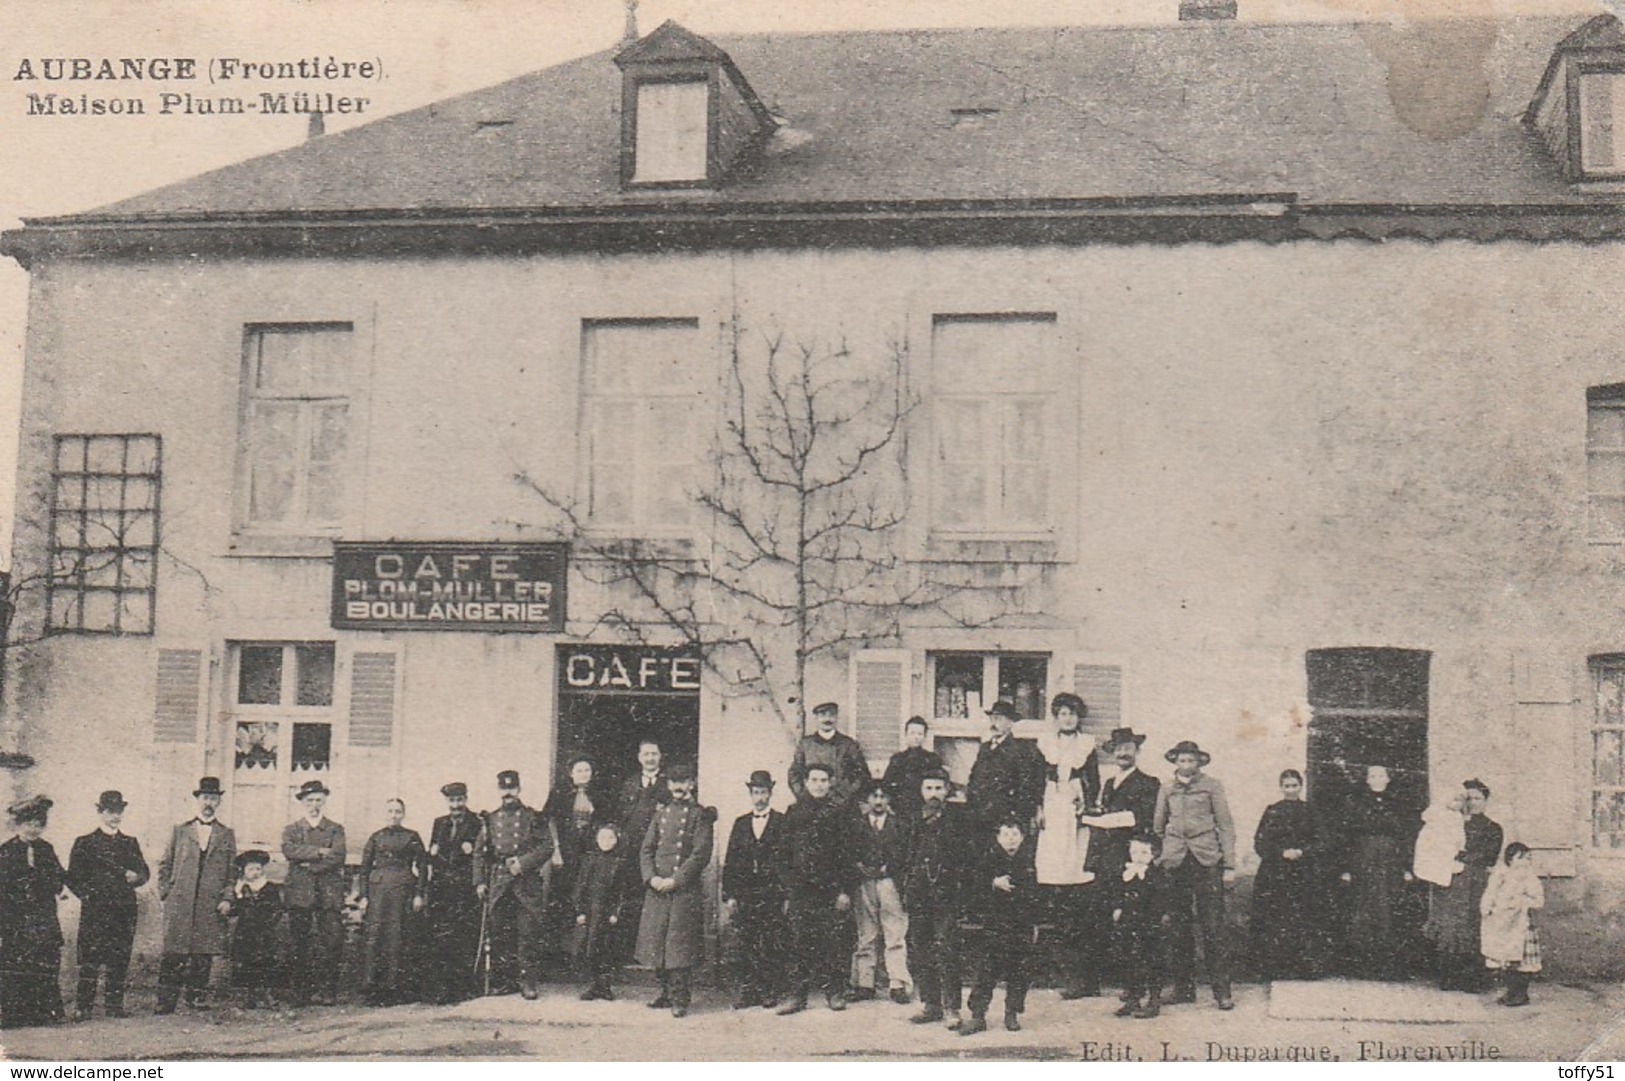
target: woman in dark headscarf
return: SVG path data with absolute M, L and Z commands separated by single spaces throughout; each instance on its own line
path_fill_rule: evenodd
M 1320 899 L 1324 884 L 1319 874 L 1323 855 L 1309 804 L 1302 797 L 1304 782 L 1300 771 L 1288 768 L 1278 777 L 1282 799 L 1266 808 L 1255 834 L 1254 846 L 1261 862 L 1255 879 L 1250 920 L 1251 956 L 1262 978 L 1267 980 L 1312 978 L 1321 975 L 1325 961 Z
M 8 810 L 18 834 L 0 845 L 0 1025 L 11 1028 L 60 1023 L 65 1018 L 58 980 L 63 939 L 56 907 L 65 887 L 65 872 L 51 844 L 41 839 L 52 801 L 42 795 L 12 805 Z
M 1409 812 L 1389 788 L 1390 776 L 1385 765 L 1368 766 L 1365 787 L 1348 802 L 1341 880 L 1349 885 L 1345 947 L 1350 972 L 1376 979 L 1390 979 L 1400 974 L 1402 953 L 1408 940 L 1401 916 L 1404 885 L 1412 877 L 1409 869 L 1417 826 Z
M 1436 947 L 1440 989 L 1478 992 L 1485 983 L 1485 969 L 1480 952 L 1480 903 L 1491 873 L 1501 856 L 1503 829 L 1484 813 L 1491 791 L 1481 780 L 1469 779 L 1462 786 L 1462 813 L 1464 817 L 1464 842 L 1451 868 L 1454 873 L 1447 886 L 1431 885 L 1428 918 L 1424 930 Z

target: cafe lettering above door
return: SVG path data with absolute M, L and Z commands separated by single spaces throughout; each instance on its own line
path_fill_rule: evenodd
M 562 632 L 564 624 L 567 546 L 561 543 L 496 544 L 451 542 L 384 544 L 365 542 L 335 543 L 331 623 L 337 629 Z
M 582 645 L 561 648 L 560 691 L 567 694 L 633 694 L 696 695 L 700 692 L 702 661 L 698 655 L 684 650 L 653 647 L 598 645 Z

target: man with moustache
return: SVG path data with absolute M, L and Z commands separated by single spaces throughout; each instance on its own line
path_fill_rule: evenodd
M 732 826 L 721 876 L 722 894 L 736 933 L 739 956 L 739 984 L 734 1009 L 777 1006 L 779 989 L 784 981 L 782 949 L 787 930 L 784 908 L 786 894 L 778 872 L 778 850 L 783 843 L 786 816 L 770 807 L 775 783 L 767 770 L 754 770 L 746 783 L 752 810 L 738 817 Z
M 806 780 L 809 769 L 815 765 L 824 765 L 831 780 L 830 797 L 838 806 L 850 807 L 859 794 L 859 790 L 871 781 L 871 773 L 860 744 L 853 738 L 838 730 L 840 715 L 839 705 L 833 701 L 821 703 L 813 708 L 814 732 L 803 736 L 799 741 L 786 777 L 792 792 L 798 802 L 805 799 L 808 786 Z
M 481 818 L 467 809 L 467 786 L 462 781 L 445 784 L 440 790 L 447 801 L 448 813 L 434 819 L 429 846 L 429 879 L 427 891 L 427 916 L 430 944 L 425 993 L 429 1000 L 439 1004 L 451 1004 L 473 997 L 479 945 L 480 901 L 475 889 L 474 854 L 481 827 Z
M 231 893 L 235 878 L 235 834 L 215 817 L 224 794 L 218 777 L 202 777 L 193 795 L 198 805 L 197 816 L 174 827 L 158 868 L 158 894 L 164 905 L 163 955 L 159 969 L 156 1014 L 173 1014 L 184 989 L 186 1005 L 196 1010 L 209 1009 L 206 999 L 213 957 L 226 951 L 226 918 L 231 909 Z
M 1129 859 L 1129 842 L 1135 835 L 1151 832 L 1161 781 L 1138 770 L 1138 755 L 1146 737 L 1130 728 L 1114 728 L 1105 746 L 1118 770 L 1102 787 L 1099 813 L 1080 817 L 1081 823 L 1092 828 L 1092 836 L 1086 867 L 1096 875 L 1090 886 L 1092 919 L 1086 940 L 1091 951 L 1088 985 L 1098 991 L 1099 973 L 1110 954 L 1107 945 L 1113 897 Z
M 640 873 L 647 892 L 640 917 L 636 949 L 637 960 L 654 968 L 661 991 L 650 1007 L 669 1007 L 673 1018 L 686 1017 L 691 1001 L 691 973 L 703 959 L 704 910 L 701 877 L 713 854 L 715 810 L 696 804 L 696 774 L 692 764 L 675 763 L 668 775 L 669 800 L 658 809 L 640 847 Z
M 637 756 L 638 772 L 622 784 L 617 803 L 615 820 L 622 828 L 624 837 L 631 847 L 634 858 L 658 809 L 670 800 L 670 795 L 661 747 L 654 738 L 646 736 L 640 741 Z M 636 890 L 628 897 L 621 914 L 621 921 L 634 930 L 638 926 L 646 891 Z
M 136 889 L 151 877 L 137 840 L 119 831 L 127 803 L 118 790 L 103 791 L 96 804 L 100 827 L 74 841 L 67 871 L 67 885 L 82 901 L 77 943 L 79 974 L 74 1017 L 78 1022 L 91 1019 L 100 968 L 106 966 L 105 1011 L 109 1018 L 125 1018 L 124 993 L 137 920 Z
M 472 859 L 476 893 L 485 905 L 491 994 L 511 994 L 517 986 L 526 1000 L 538 999 L 545 916 L 546 888 L 542 870 L 554 853 L 554 844 L 540 814 L 522 802 L 519 772 L 507 769 L 497 775 L 501 806 L 485 814 Z
M 344 937 L 342 914 L 346 891 L 345 861 L 347 848 L 344 827 L 326 817 L 323 810 L 330 791 L 321 780 L 309 780 L 302 785 L 297 796 L 304 809 L 303 817 L 284 827 L 281 848 L 289 866 L 285 891 L 291 949 L 289 972 L 291 998 L 297 1004 L 337 1005 L 339 971 Z
M 951 1030 L 959 1030 L 962 995 L 959 919 L 962 913 L 964 884 L 972 853 L 969 827 L 961 808 L 947 804 L 949 777 L 943 768 L 928 770 L 921 779 L 921 810 L 909 833 L 901 885 L 901 898 L 908 916 L 907 948 L 910 968 L 923 1009 L 910 1020 L 917 1025 L 949 1020 Z
M 1043 755 L 1031 741 L 1014 737 L 1013 728 L 1020 716 L 1014 704 L 1000 699 L 987 710 L 991 736 L 980 747 L 967 783 L 967 804 L 979 831 L 991 837 L 1006 817 L 1015 817 L 1026 824 L 1029 833 L 1043 798 L 1047 768 Z
M 1225 916 L 1225 887 L 1235 878 L 1236 830 L 1222 783 L 1202 771 L 1212 758 L 1193 741 L 1184 740 L 1164 754 L 1175 767 L 1174 780 L 1159 789 L 1154 812 L 1154 828 L 1164 844 L 1160 864 L 1167 872 L 1170 921 L 1169 956 L 1175 990 L 1166 1002 L 1173 1004 L 1195 1002 L 1194 977 L 1198 937 L 1208 968 L 1217 1009 L 1233 1010 Z

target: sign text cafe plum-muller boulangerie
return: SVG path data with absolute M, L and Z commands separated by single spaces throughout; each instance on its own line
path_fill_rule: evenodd
M 335 542 L 331 625 L 337 629 L 376 630 L 448 630 L 562 632 L 564 626 L 567 544 L 557 542 L 511 543 L 408 542 L 404 543 Z

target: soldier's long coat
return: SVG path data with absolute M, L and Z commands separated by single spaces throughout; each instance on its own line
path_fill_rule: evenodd
M 645 890 L 636 948 L 637 961 L 658 969 L 679 969 L 698 965 L 703 959 L 704 916 L 701 877 L 713 854 L 715 809 L 675 800 L 658 808 L 641 845 L 640 870 Z M 676 889 L 661 894 L 647 887 L 650 879 L 657 876 L 676 879 Z
M 217 911 L 219 903 L 230 900 L 235 877 L 235 837 L 230 828 L 215 820 L 208 851 L 199 850 L 195 818 L 174 827 L 158 868 L 158 893 L 164 904 L 164 953 L 169 954 L 220 954 L 225 952 L 226 918 Z

